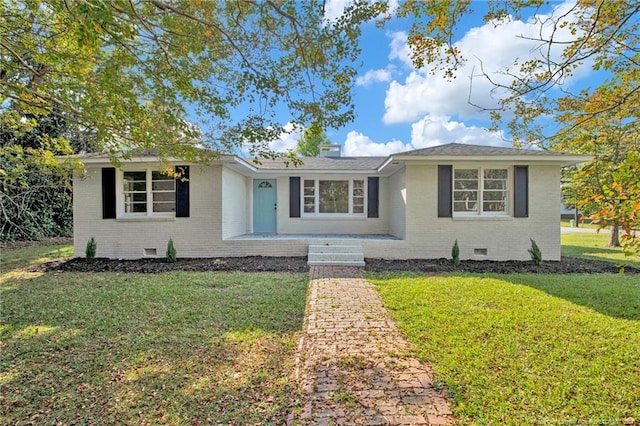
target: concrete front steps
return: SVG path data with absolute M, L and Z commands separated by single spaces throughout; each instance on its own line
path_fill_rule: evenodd
M 356 243 L 338 241 L 340 242 L 331 242 L 323 244 L 311 244 L 308 248 L 308 265 L 328 265 L 361 266 L 365 265 L 362 246 Z

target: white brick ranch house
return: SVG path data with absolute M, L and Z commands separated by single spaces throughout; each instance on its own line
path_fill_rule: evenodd
M 115 169 L 105 155 L 81 156 L 87 175 L 73 178 L 75 256 L 83 256 L 86 243 L 92 236 L 97 240 L 97 257 L 119 258 L 164 257 L 168 240 L 172 238 L 179 257 L 304 256 L 314 247 L 348 243 L 367 257 L 396 259 L 449 257 L 454 241 L 458 240 L 462 259 L 529 260 L 530 237 L 535 240 L 547 260 L 560 260 L 560 168 L 564 166 L 588 160 L 586 156 L 544 151 L 455 144 L 449 144 L 381 157 L 328 157 L 304 158 L 302 166 L 287 165 L 281 160 L 264 160 L 259 164 L 234 156 L 224 156 L 207 164 L 188 163 L 178 160 L 170 161 L 187 179 L 174 179 L 161 174 L 158 159 L 148 156 L 134 157 Z

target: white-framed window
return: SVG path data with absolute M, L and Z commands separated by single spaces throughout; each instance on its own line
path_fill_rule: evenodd
M 121 198 L 119 202 L 119 207 L 120 215 L 124 217 L 165 216 L 175 217 L 176 206 L 175 183 L 175 178 L 153 169 L 124 170 L 120 176 L 120 192 Z
M 365 183 L 365 179 L 303 179 L 302 192 L 302 216 L 363 216 L 365 213 L 365 196 L 366 192 Z
M 453 215 L 507 215 L 509 211 L 509 169 L 505 168 L 455 168 L 453 172 Z

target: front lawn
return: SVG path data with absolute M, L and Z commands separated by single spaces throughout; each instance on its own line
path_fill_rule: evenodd
M 297 394 L 290 377 L 293 370 L 296 334 L 302 327 L 308 278 L 306 274 L 252 273 L 177 273 L 151 274 L 27 272 L 24 267 L 32 268 L 40 254 L 55 257 L 67 249 L 41 248 L 21 253 L 3 253 L 3 273 L 0 277 L 1 306 L 0 339 L 2 345 L 0 363 L 0 424 L 208 424 L 213 423 L 258 424 L 281 424 Z
M 637 424 L 640 420 L 640 286 L 640 276 L 608 275 L 552 275 L 518 274 L 502 276 L 425 276 L 389 274 L 371 277 L 397 324 L 415 346 L 415 356 L 433 365 L 438 379 L 446 383 L 454 399 L 453 410 L 463 425 L 582 424 Z
M 584 228 L 597 229 L 599 226 L 596 224 L 591 223 L 591 219 L 584 219 L 578 222 L 578 227 L 580 228 Z M 561 224 L 560 222 L 561 227 L 571 227 L 571 221 L 574 219 L 561 219 Z
M 70 245 L 38 245 L 37 243 L 33 245 L 10 250 L 5 248 L 0 248 L 0 272 L 5 273 L 12 270 L 17 271 L 21 269 L 32 267 L 50 261 L 67 259 L 73 255 L 73 247 Z
M 608 230 L 603 230 L 599 233 L 587 233 L 561 234 L 561 255 L 564 256 L 596 260 L 602 260 L 612 262 L 618 264 L 624 264 L 640 268 L 640 256 L 636 255 L 627 257 L 621 248 L 617 248 L 605 247 L 609 240 Z

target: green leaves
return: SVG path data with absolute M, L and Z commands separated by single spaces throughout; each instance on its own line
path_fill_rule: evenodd
M 306 157 L 317 157 L 320 153 L 320 145 L 331 144 L 321 127 L 320 127 L 315 123 L 305 130 L 302 137 L 298 142 L 296 149 L 297 153 Z
M 583 201 L 583 206 L 593 202 L 601 207 L 591 214 L 591 218 L 603 227 L 611 223 L 619 224 L 623 231 L 621 241 L 627 255 L 640 253 L 640 238 L 636 231 L 640 226 L 640 153 L 636 151 L 630 151 L 621 163 L 616 164 L 611 173 L 611 181 L 602 185 L 602 194 L 595 194 Z
M 0 52 L 3 73 L 0 90 L 2 104 L 9 102 L 22 113 L 49 115 L 54 105 L 65 119 L 94 132 L 94 150 L 116 154 L 124 149 L 155 150 L 162 156 L 185 153 L 185 147 L 194 155 L 203 144 L 217 151 L 230 151 L 243 144 L 258 144 L 255 155 L 263 153 L 267 143 L 280 135 L 286 122 L 305 125 L 318 121 L 324 127 L 341 127 L 354 116 L 349 91 L 356 73 L 352 65 L 359 52 L 357 41 L 360 34 L 360 24 L 378 15 L 381 5 L 360 3 L 352 7 L 335 23 L 325 23 L 322 1 L 247 2 L 233 1 L 224 2 L 190 1 L 167 2 L 166 1 L 67 2 L 46 1 L 35 4 L 25 1 L 3 3 L 0 8 L 3 21 L 0 25 Z M 284 118 L 279 114 L 283 108 L 290 113 Z
M 539 9 L 548 2 L 540 0 L 504 1 L 490 0 L 484 19 L 496 27 L 521 18 L 526 14 L 545 13 L 539 16 L 540 34 L 533 39 L 538 45 L 535 58 L 527 60 L 517 59 L 498 76 L 482 73 L 478 78 L 487 79 L 501 95 L 500 105 L 491 112 L 494 129 L 506 122 L 515 143 L 523 142 L 545 144 L 550 136 L 563 133 L 566 129 L 553 127 L 541 128 L 540 123 L 553 117 L 569 103 L 580 107 L 570 112 L 579 117 L 578 123 L 590 124 L 603 116 L 622 114 L 640 104 L 638 85 L 640 79 L 639 54 L 640 34 L 638 26 L 639 7 L 634 1 L 599 2 L 579 0 L 574 4 L 561 6 L 552 3 L 549 11 Z M 413 19 L 408 39 L 414 65 L 434 73 L 439 72 L 447 79 L 455 78 L 458 70 L 468 59 L 455 47 L 458 37 L 457 26 L 465 16 L 473 13 L 473 3 L 467 0 L 454 2 L 409 0 L 401 3 L 396 14 L 400 17 Z M 573 91 L 564 83 L 580 68 L 586 65 L 596 71 L 601 70 L 609 71 L 604 82 L 581 93 Z M 484 62 L 493 58 L 478 58 Z
M 54 156 L 72 153 L 72 148 L 67 136 L 68 130 L 64 121 L 58 120 L 52 116 L 24 117 L 15 110 L 0 113 L 0 240 L 33 239 L 70 234 L 72 225 L 70 167 L 60 164 Z
M 615 102 L 622 88 L 607 84 L 598 88 L 597 94 L 591 95 L 585 92 L 582 97 L 562 103 L 562 112 L 558 118 L 564 126 L 564 131 L 552 139 L 554 149 L 593 155 L 593 161 L 564 172 L 566 183 L 563 189 L 566 198 L 577 202 L 578 208 L 602 228 L 620 226 L 624 231 L 619 242 L 617 229 L 612 232 L 611 246 L 622 244 L 629 253 L 637 252 L 640 242 L 630 230 L 640 228 L 640 210 L 638 176 L 639 169 L 637 159 L 640 154 L 638 142 L 639 133 L 636 121 L 638 110 L 637 105 L 630 105 L 623 111 L 614 108 L 595 117 L 589 114 Z M 589 121 L 585 121 L 585 117 L 590 117 Z

